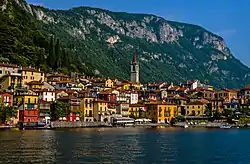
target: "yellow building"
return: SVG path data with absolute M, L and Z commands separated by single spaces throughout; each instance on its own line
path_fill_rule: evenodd
M 105 82 L 105 87 L 108 88 L 113 88 L 114 84 L 113 80 L 111 79 L 107 79 Z
M 94 109 L 93 111 L 94 106 L 93 104 L 94 98 L 83 98 L 81 101 L 80 106 L 80 110 L 81 116 L 83 120 L 83 121 L 88 122 L 93 122 L 94 120 Z
M 8 90 L 18 88 L 20 88 L 22 84 L 22 78 L 20 74 L 16 74 L 12 73 L 14 74 L 5 75 L 0 78 L 0 85 L 2 90 Z
M 22 85 L 26 85 L 28 83 L 32 81 L 37 81 L 44 82 L 45 77 L 43 72 L 41 72 L 41 71 L 34 68 L 21 67 L 23 68 L 19 70 L 19 74 L 20 72 L 22 76 Z
M 105 118 L 107 118 L 109 112 L 108 111 L 108 102 L 104 100 L 98 99 L 96 100 L 94 100 L 94 121 L 103 122 Z
M 19 109 L 24 110 L 29 110 L 38 109 L 38 94 L 34 92 L 29 90 L 28 92 L 17 92 L 14 96 L 14 105 L 19 107 Z
M 128 112 L 128 116 L 132 117 L 133 118 L 145 118 L 146 116 L 146 112 L 145 114 L 146 110 L 146 106 L 143 104 L 130 104 L 129 107 Z
M 206 104 L 202 103 L 204 102 L 199 101 L 195 101 L 193 102 L 187 103 L 186 106 L 186 116 L 204 116 L 204 115 L 206 108 Z
M 147 104 L 147 118 L 151 119 L 153 121 L 151 122 L 162 123 L 169 123 L 171 119 L 176 117 L 178 114 L 177 105 L 159 101 L 155 101 L 153 102 L 149 102 L 151 103 Z
M 27 84 L 30 90 L 31 89 L 43 89 L 44 87 L 44 83 L 39 81 L 30 81 L 32 82 L 28 82 Z

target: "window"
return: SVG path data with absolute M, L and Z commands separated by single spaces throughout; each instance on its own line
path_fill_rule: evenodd
M 187 115 L 189 115 L 189 111 L 187 111 Z
M 2 74 L 2 70 L 0 70 L 0 74 Z
M 25 70 L 25 75 L 27 73 Z
M 37 101 L 35 97 L 34 101 L 35 105 Z
M 33 75 L 33 71 L 31 74 Z
M 47 95 L 47 92 L 45 92 L 45 95 Z
M 194 109 L 194 106 L 191 107 Z
M 28 103 L 30 103 L 30 98 L 28 98 Z
M 198 106 L 198 109 L 200 109 L 200 106 Z
M 202 112 L 198 111 L 198 115 L 200 115 L 200 113 Z

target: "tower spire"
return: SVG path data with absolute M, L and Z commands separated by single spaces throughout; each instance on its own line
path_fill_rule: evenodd
M 134 53 L 132 58 L 132 62 L 135 63 L 136 61 L 136 50 L 134 50 Z

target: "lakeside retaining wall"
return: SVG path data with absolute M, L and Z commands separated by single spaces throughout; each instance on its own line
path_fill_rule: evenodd
M 111 124 L 102 122 L 80 122 L 82 121 L 76 122 L 69 122 L 57 121 L 53 121 L 55 122 L 51 122 L 51 128 L 76 128 L 91 127 L 112 127 Z

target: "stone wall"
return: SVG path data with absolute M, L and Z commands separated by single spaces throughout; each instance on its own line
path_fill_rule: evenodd
M 111 127 L 111 124 L 102 122 L 79 122 L 81 121 L 77 122 L 71 122 L 57 121 L 53 121 L 55 122 L 51 122 L 51 128 L 76 128 L 91 127 Z

